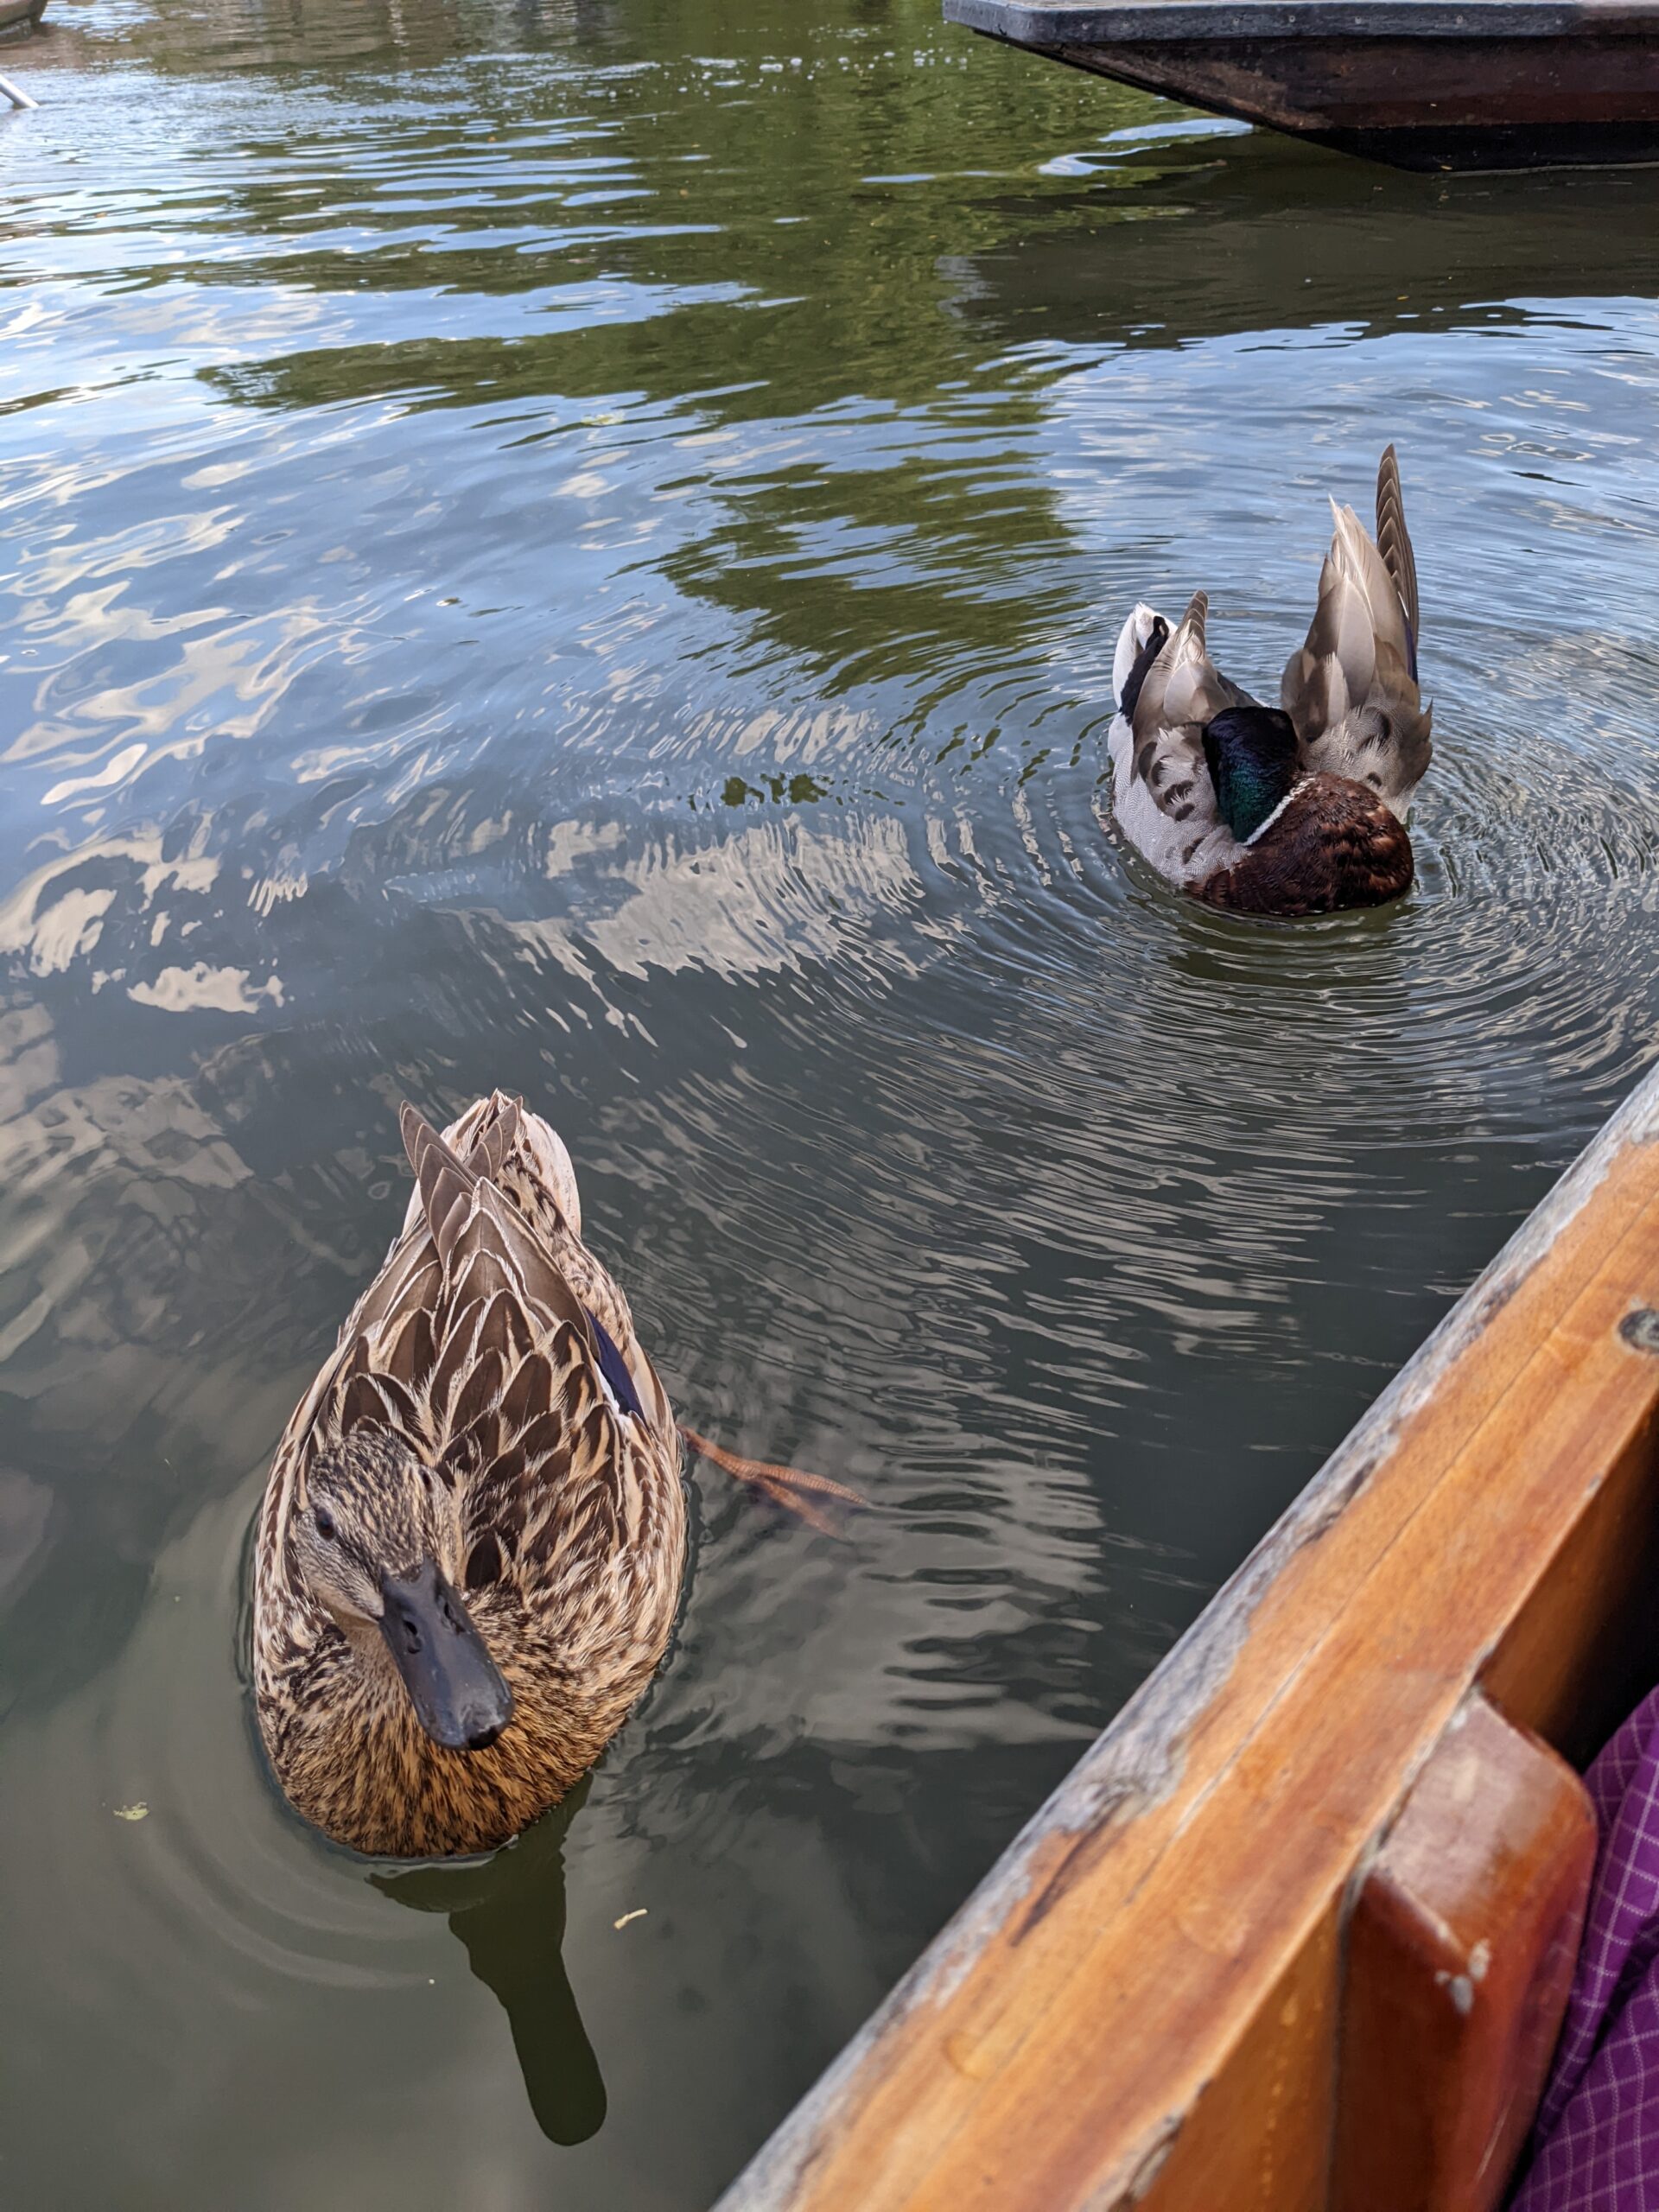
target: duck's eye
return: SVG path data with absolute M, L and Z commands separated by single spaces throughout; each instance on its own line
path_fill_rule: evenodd
M 337 1534 L 336 1523 L 332 1515 L 326 1508 L 317 1507 L 314 1514 L 314 1522 L 317 1535 L 327 1541 L 334 1541 Z

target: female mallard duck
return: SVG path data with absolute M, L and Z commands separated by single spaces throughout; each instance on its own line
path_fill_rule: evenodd
M 1395 452 L 1389 446 L 1378 466 L 1375 543 L 1351 509 L 1332 505 L 1336 525 L 1306 641 L 1288 662 L 1281 684 L 1281 711 L 1262 706 L 1219 673 L 1206 652 L 1206 594 L 1197 594 L 1174 632 L 1151 607 L 1137 605 L 1120 635 L 1113 669 L 1116 710 L 1109 734 L 1116 816 L 1131 842 L 1167 878 L 1205 902 L 1236 912 L 1287 918 L 1382 904 L 1411 885 L 1414 861 L 1403 820 L 1412 793 L 1429 764 L 1431 711 L 1421 702 L 1417 669 L 1418 591 Z
M 258 1520 L 253 1594 L 254 1672 L 258 1725 L 275 1775 L 297 1810 L 340 1843 L 380 1856 L 473 1853 L 504 1842 L 543 1812 L 591 1767 L 651 1680 L 665 1650 L 681 1592 L 687 1533 L 679 1428 L 614 1280 L 582 1240 L 580 1202 L 568 1151 L 548 1123 L 498 1093 L 476 1103 L 442 1136 L 405 1107 L 403 1135 L 417 1183 L 401 1233 L 283 1436 Z M 722 1465 L 819 1521 L 801 1490 L 853 1501 L 838 1484 L 714 1452 Z

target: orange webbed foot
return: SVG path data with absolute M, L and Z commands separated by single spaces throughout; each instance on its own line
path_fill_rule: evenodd
M 734 1477 L 793 1513 L 819 1532 L 839 1538 L 845 1535 L 840 1523 L 846 1511 L 868 1509 L 869 1501 L 851 1487 L 811 1472 L 777 1464 L 743 1458 L 708 1440 L 682 1423 L 679 1431 L 688 1446 Z

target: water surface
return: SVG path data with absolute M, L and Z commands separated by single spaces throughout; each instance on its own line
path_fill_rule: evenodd
M 0 124 L 0 2190 L 19 2210 L 697 2212 L 734 2171 L 1654 1055 L 1659 653 L 1659 181 L 1412 179 L 1247 134 L 945 30 L 929 0 L 54 0 L 52 34 L 5 60 L 43 105 Z M 840 1548 L 696 1473 L 695 1570 L 671 1664 L 578 1802 L 483 1867 L 372 1870 L 288 1816 L 255 1756 L 241 1659 L 246 1531 L 274 1440 L 402 1213 L 397 1101 L 446 1114 L 499 1083 L 555 1117 L 577 1158 L 589 1220 L 688 1418 L 741 1449 L 823 1467 L 880 1506 Z M 1416 810 L 1420 884 L 1394 911 L 1275 930 L 1181 906 L 1102 829 L 1107 667 L 1124 607 L 1208 587 L 1224 664 L 1268 686 L 1310 613 L 1331 489 L 1362 502 L 1386 440 L 1400 442 L 1419 553 L 1438 757 Z

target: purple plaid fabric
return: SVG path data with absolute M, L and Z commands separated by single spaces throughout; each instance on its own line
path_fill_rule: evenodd
M 1643 1700 L 1601 1751 L 1585 1778 L 1598 1815 L 1600 1843 L 1586 1925 L 1561 2035 L 1534 2131 L 1529 2164 L 1510 2203 L 1510 2212 L 1659 2212 L 1659 1689 Z

